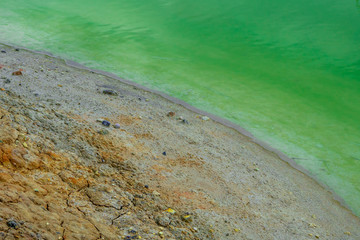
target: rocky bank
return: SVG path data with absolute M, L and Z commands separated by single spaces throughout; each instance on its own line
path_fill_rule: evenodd
M 86 70 L 70 67 L 62 60 L 0 44 L 0 141 L 0 239 L 178 239 L 360 239 L 360 220 L 335 200 L 332 194 L 307 175 L 292 167 L 272 152 L 266 150 L 238 132 L 189 110 L 158 95 L 121 82 L 115 79 Z M 103 121 L 109 122 L 111 126 L 104 126 Z

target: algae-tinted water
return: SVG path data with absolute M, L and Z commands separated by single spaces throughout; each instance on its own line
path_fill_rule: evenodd
M 88 0 L 0 0 L 0 41 L 21 45 L 32 49 L 49 51 L 57 55 L 80 62 L 86 65 L 115 73 L 122 77 L 162 91 L 186 101 L 195 106 L 226 118 L 242 126 L 259 138 L 289 155 L 342 196 L 356 213 L 360 213 L 360 3 L 355 0 L 322 0 L 314 1 L 277 0 L 271 1 L 249 0 L 226 0 L 220 1 L 206 0 L 106 0 L 102 1 Z

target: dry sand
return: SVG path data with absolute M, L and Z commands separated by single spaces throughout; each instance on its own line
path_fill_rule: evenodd
M 155 94 L 90 71 L 69 66 L 62 60 L 21 49 L 17 51 L 11 47 L 0 45 L 0 72 L 0 239 L 216 239 L 360 239 L 360 220 L 335 200 L 333 195 L 314 180 L 281 159 L 277 154 L 265 149 L 243 134 L 212 120 L 203 120 L 198 114 Z M 111 123 L 110 127 L 103 126 L 97 119 L 105 119 Z M 103 90 L 116 90 L 117 95 L 104 95 Z M 11 75 L 20 68 L 22 75 Z M 112 126 L 116 123 L 120 124 L 119 130 Z

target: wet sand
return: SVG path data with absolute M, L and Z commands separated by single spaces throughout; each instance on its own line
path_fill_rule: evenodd
M 165 96 L 96 72 L 72 67 L 62 60 L 21 49 L 0 45 L 0 89 L 0 236 L 4 239 L 343 239 L 360 239 L 360 220 L 337 201 L 332 193 L 299 169 L 283 155 L 270 148 L 266 148 L 245 132 L 240 133 L 233 124 L 221 124 L 219 118 L 208 119 L 201 114 L 184 107 L 185 103 L 171 101 Z M 99 119 L 112 123 L 109 127 L 104 126 Z M 112 126 L 117 123 L 121 126 L 117 129 Z M 18 70 L 20 75 L 11 75 Z

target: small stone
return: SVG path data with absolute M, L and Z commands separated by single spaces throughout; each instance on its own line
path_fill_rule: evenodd
M 309 227 L 314 228 L 318 227 L 317 226 L 317 225 L 313 223 L 309 223 Z
M 167 212 L 173 214 L 177 213 L 176 212 L 174 209 L 170 208 L 166 209 L 168 210 L 164 210 Z
M 158 196 L 160 196 L 160 193 L 155 190 L 153 191 L 153 195 Z
M 1 50 L 1 53 L 6 53 L 6 51 L 5 50 Z
M 96 122 L 99 122 L 101 123 L 105 120 L 103 119 L 97 119 Z
M 110 122 L 105 120 L 103 122 L 102 120 L 102 125 L 103 125 L 107 127 L 111 126 L 110 125 Z
M 103 94 L 111 95 L 115 96 L 119 95 L 118 94 L 116 91 L 108 89 L 104 90 L 103 89 Z
M 320 237 L 319 235 L 315 235 L 315 236 L 318 240 Z
M 150 187 L 147 185 L 143 186 L 148 189 Z
M 100 135 L 105 135 L 109 134 L 109 131 L 104 129 L 105 130 L 100 130 L 96 133 L 102 134 Z
M 171 221 L 167 216 L 160 216 L 156 218 L 156 223 L 160 225 L 161 226 L 165 227 L 169 226 L 169 225 Z
M 17 48 L 16 47 L 15 51 L 19 51 L 21 49 Z
M 8 220 L 7 222 L 7 226 L 12 228 L 16 229 L 20 226 L 19 225 L 15 220 Z
M 120 124 L 116 123 L 117 124 L 113 125 L 114 128 L 119 129 L 120 128 Z
M 162 154 L 162 155 L 166 156 L 167 154 L 165 150 Z
M 210 118 L 206 116 L 202 116 L 201 119 L 205 121 L 208 121 L 209 119 Z
M 23 71 L 16 71 L 11 74 L 13 75 L 18 75 L 16 76 L 20 75 L 23 75 L 22 72 Z
M 175 112 L 168 112 L 167 116 L 170 117 L 171 117 L 175 116 Z
M 186 124 L 190 124 L 189 123 L 185 118 L 184 120 L 183 118 L 182 123 Z
M 182 216 L 182 219 L 186 222 L 192 222 L 192 220 L 193 220 L 191 215 L 184 215 L 186 216 Z

